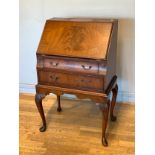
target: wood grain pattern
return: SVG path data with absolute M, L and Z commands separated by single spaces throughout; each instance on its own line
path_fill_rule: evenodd
M 99 70 L 98 66 L 99 66 L 97 62 L 96 61 L 92 62 L 86 61 L 82 61 L 78 60 L 76 61 L 72 59 L 67 60 L 59 58 L 60 57 L 55 58 L 51 57 L 52 58 L 44 58 L 44 67 L 47 68 L 55 69 L 60 70 L 71 71 L 75 71 L 80 73 L 82 72 L 86 74 L 99 74 Z
M 48 70 L 52 69 L 53 70 L 60 70 L 62 72 L 70 72 L 84 74 L 105 75 L 106 75 L 107 70 L 106 61 L 102 60 L 103 61 L 99 60 L 98 61 L 90 59 L 74 58 L 65 57 L 61 56 L 43 55 L 37 54 L 37 68 L 40 69 L 44 68 L 44 69 Z
M 40 42 L 37 52 L 41 54 L 56 55 L 75 57 L 80 57 L 98 59 L 102 59 L 106 58 L 106 57 L 109 41 L 110 36 L 112 28 L 112 23 L 98 22 L 85 22 L 65 21 L 67 22 L 62 21 L 48 20 L 45 25 L 43 33 Z
M 55 71 L 50 71 L 40 70 L 38 71 L 39 79 L 39 83 L 45 85 L 60 86 L 66 88 L 73 88 L 81 90 L 90 90 L 99 92 L 103 92 L 104 80 L 104 78 L 103 77 L 85 76 L 80 75 L 71 73 L 66 74 L 61 72 Z
M 46 22 L 38 49 L 37 54 L 37 70 L 38 82 L 36 86 L 36 103 L 43 122 L 43 132 L 46 128 L 46 125 L 44 119 L 41 96 L 45 96 L 52 92 L 58 96 L 58 109 L 60 109 L 60 95 L 65 93 L 69 94 L 73 94 L 80 98 L 88 98 L 95 102 L 100 103 L 102 108 L 101 109 L 103 114 L 102 133 L 102 142 L 104 146 L 108 146 L 106 135 L 106 130 L 110 111 L 111 118 L 116 118 L 113 114 L 117 93 L 113 92 L 112 102 L 109 100 L 110 98 L 109 94 L 113 89 L 117 81 L 117 77 L 115 71 L 116 62 L 115 61 L 116 55 L 117 33 L 117 20 L 85 19 L 87 20 L 71 19 L 63 19 L 59 20 L 57 19 L 53 19 Z
M 108 131 L 109 147 L 105 148 L 101 144 L 100 138 L 102 133 L 101 130 L 102 118 L 101 120 L 102 115 L 98 107 L 93 103 L 89 101 L 85 100 L 71 100 L 61 99 L 61 101 L 63 110 L 62 114 L 56 111 L 57 107 L 57 102 L 56 97 L 52 97 L 48 96 L 43 100 L 45 115 L 47 122 L 48 127 L 46 132 L 42 133 L 37 129 L 40 127 L 41 121 L 39 114 L 35 105 L 34 99 L 34 95 L 28 94 L 20 94 L 20 112 L 19 110 L 20 118 L 19 130 L 20 138 L 19 148 L 20 150 L 20 155 L 104 155 L 134 155 L 134 134 L 134 106 L 127 104 L 116 104 L 117 123 L 110 122 L 108 127 Z
M 107 100 L 108 96 L 105 94 L 100 92 L 96 92 L 90 91 L 82 90 L 67 88 L 59 87 L 55 86 L 39 85 L 41 84 L 37 85 L 36 86 L 36 92 L 39 93 L 48 95 L 48 94 L 52 92 L 52 93 L 57 95 L 70 94 L 76 95 L 78 98 L 89 99 L 90 99 L 95 102 L 99 103 L 103 103 L 102 104 L 106 102 L 107 102 Z

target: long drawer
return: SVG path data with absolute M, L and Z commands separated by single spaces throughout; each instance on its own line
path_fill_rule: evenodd
M 74 88 L 84 90 L 89 90 L 93 91 L 94 90 L 100 92 L 104 91 L 103 90 L 104 84 L 104 77 L 98 76 L 99 77 L 91 76 L 86 76 L 70 73 L 66 73 L 51 71 L 38 70 L 38 80 L 39 84 L 48 85 L 59 86 L 67 88 Z
M 37 66 L 41 68 L 51 69 L 62 70 L 76 72 L 88 74 L 96 74 L 105 75 L 107 70 L 105 62 L 101 62 L 93 60 L 85 59 L 68 58 L 52 56 L 42 56 L 44 57 L 39 56 L 38 58 L 38 62 Z

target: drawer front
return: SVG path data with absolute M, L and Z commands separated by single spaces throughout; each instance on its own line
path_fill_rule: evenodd
M 78 75 L 74 74 L 69 74 L 57 72 L 53 72 L 48 71 L 38 70 L 39 83 L 45 85 L 50 85 L 64 87 L 69 88 L 73 88 L 87 90 L 103 91 L 104 80 L 103 77 L 87 76 Z
M 82 72 L 88 74 L 88 73 L 91 74 L 98 74 L 98 66 L 99 66 L 97 62 L 91 62 L 76 60 L 77 61 L 68 59 L 48 58 L 44 58 L 43 67 L 46 68 L 56 69 L 65 70 L 76 72 Z

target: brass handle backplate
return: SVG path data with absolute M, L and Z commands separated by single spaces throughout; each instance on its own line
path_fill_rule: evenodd
M 58 77 L 53 75 L 50 75 L 50 78 L 55 81 L 58 80 Z
M 89 70 L 93 67 L 92 66 L 88 66 L 80 65 L 84 68 L 82 69 Z
M 57 62 L 50 62 L 50 64 L 54 66 L 58 66 L 59 63 Z

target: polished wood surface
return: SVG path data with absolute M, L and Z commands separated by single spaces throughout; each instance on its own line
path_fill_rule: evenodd
M 38 110 L 42 119 L 42 126 L 40 130 L 42 132 L 46 130 L 46 122 L 43 108 L 42 103 L 42 99 L 49 94 L 53 93 L 57 96 L 58 102 L 58 106 L 57 111 L 61 111 L 60 96 L 64 94 L 64 93 L 77 95 L 76 96 L 81 99 L 88 98 L 95 102 L 99 103 L 101 111 L 103 115 L 102 120 L 102 132 L 101 141 L 104 146 L 108 146 L 106 135 L 109 113 L 112 121 L 116 121 L 116 116 L 113 115 L 115 105 L 116 101 L 118 88 L 117 83 L 117 78 L 115 69 L 116 65 L 116 60 L 117 30 L 118 20 L 85 19 L 87 20 L 73 19 L 51 19 L 46 22 L 38 49 L 37 54 L 37 74 L 38 82 L 36 86 L 36 94 L 35 99 Z M 112 101 L 110 98 L 110 92 L 113 92 Z
M 68 74 L 56 71 L 51 71 L 53 72 L 48 71 L 40 70 L 38 71 L 39 79 L 39 83 L 44 85 L 48 85 L 59 86 L 66 88 L 72 88 L 84 90 L 91 90 L 103 92 L 104 80 L 104 78 L 103 77 L 89 76 L 79 75 L 71 73 L 73 72 L 68 73 Z
M 55 56 L 37 55 L 37 68 L 40 69 L 45 68 L 43 69 L 50 70 L 58 70 L 62 72 L 73 72 L 77 73 L 77 72 L 81 74 L 87 74 L 102 75 L 106 75 L 107 70 L 106 61 L 102 60 L 103 61 L 98 60 L 98 61 L 90 59 L 71 58 L 68 57 L 56 56 Z
M 98 74 L 99 72 L 99 63 L 95 61 L 92 61 L 80 59 L 66 59 L 63 57 L 64 58 L 60 57 L 59 57 L 47 56 L 49 57 L 44 57 L 43 67 L 53 69 L 72 71 L 80 72 L 80 73 L 82 72 L 88 74 Z
M 116 55 L 117 51 L 116 53 L 117 47 L 117 38 L 118 26 L 118 22 L 116 19 L 113 23 L 113 29 L 111 35 L 111 40 L 109 44 L 109 50 L 107 56 L 107 70 L 105 82 L 105 88 L 107 88 L 111 80 L 114 76 L 116 73 Z
M 112 22 L 90 22 L 84 21 L 86 22 L 74 21 L 56 21 L 51 19 L 46 22 L 42 36 L 40 42 L 37 52 L 38 54 L 56 55 L 74 57 L 90 58 L 97 59 L 105 59 L 107 54 L 110 37 L 111 32 L 112 28 Z
M 100 103 L 108 102 L 107 101 L 107 95 L 103 93 L 98 92 L 94 92 L 83 90 L 74 89 L 68 88 L 59 87 L 55 86 L 51 86 L 41 85 L 40 84 L 36 86 L 36 92 L 38 92 L 38 93 L 47 95 L 52 92 L 53 93 L 57 95 L 70 94 L 76 95 L 78 98 L 82 99 L 87 98 L 85 99 L 90 99 L 95 102 Z
M 101 134 L 102 114 L 97 106 L 93 102 L 85 100 L 70 100 L 62 98 L 61 106 L 63 110 L 61 113 L 57 112 L 57 100 L 56 96 L 48 96 L 43 99 L 43 103 L 45 115 L 47 122 L 48 127 L 46 132 L 38 132 L 38 128 L 40 127 L 41 121 L 39 114 L 35 105 L 34 99 L 34 95 L 28 94 L 20 94 L 20 107 L 19 111 L 20 117 L 19 132 L 20 136 L 19 143 L 20 155 L 134 155 L 135 143 L 134 145 L 135 136 L 134 129 L 135 131 L 134 114 L 134 105 L 128 104 L 117 104 L 116 107 L 115 114 L 117 114 L 117 123 L 110 122 L 108 126 L 108 133 L 109 147 L 105 148 L 102 147 L 100 139 Z

